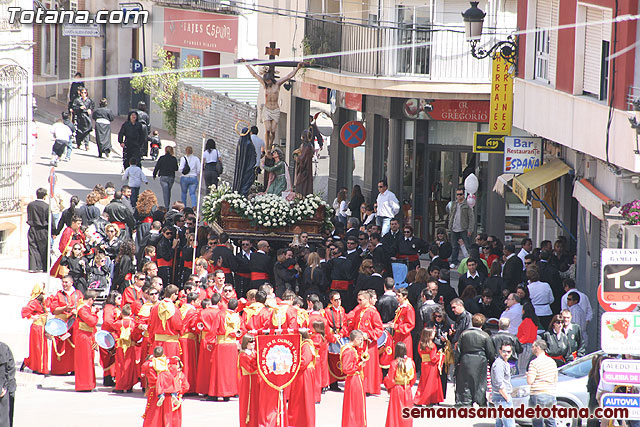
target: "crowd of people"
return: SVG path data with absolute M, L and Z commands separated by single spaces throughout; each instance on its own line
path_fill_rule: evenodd
M 575 261 L 562 238 L 533 249 L 531 239 L 523 239 L 520 250 L 482 232 L 470 244 L 463 206 L 453 210 L 449 226 L 463 231 L 437 230 L 435 241 L 428 243 L 415 236 L 413 228 L 397 220 L 399 205 L 384 181 L 379 181 L 374 220 L 367 205 L 361 218 L 347 215 L 346 223 L 336 217 L 333 233 L 325 233 L 322 241 L 310 242 L 307 232 L 272 251 L 270 241 L 243 239 L 233 242 L 225 232 L 218 233 L 206 225 L 196 226 L 195 212 L 178 200 L 167 210 L 151 190 L 142 191 L 136 198 L 131 186 L 96 185 L 81 206 L 75 195 L 52 226 L 61 253 L 49 273 L 62 279 L 62 291 L 46 296 L 42 286 L 36 286 L 22 316 L 32 319 L 29 356 L 22 366 L 43 374 L 75 374 L 77 391 L 92 391 L 96 385 L 92 346 L 100 316 L 94 302 L 103 301 L 101 329 L 109 333 L 116 344 L 112 350 L 99 349 L 104 382 L 118 393 L 130 392 L 138 382 L 147 390 L 146 425 L 154 425 L 158 417 L 179 416 L 182 396 L 198 394 L 212 400 L 240 397 L 240 425 L 269 425 L 278 417 L 286 417 L 292 425 L 314 425 L 315 405 L 326 390 L 340 391 L 338 381 L 344 381 L 343 425 L 366 425 L 365 396 L 379 395 L 383 384 L 390 395 L 387 425 L 400 425 L 402 407 L 443 403 L 449 381 L 455 381 L 455 400 L 458 405 L 486 405 L 487 371 L 507 343 L 509 374 L 526 373 L 533 358 L 543 353 L 559 366 L 585 354 L 586 324 L 593 316 L 588 298 L 574 288 Z M 299 330 L 303 340 L 301 369 L 286 395 L 289 405 L 285 411 L 256 371 L 255 339 L 261 330 Z M 43 270 L 47 264 L 47 190 L 39 189 L 28 209 L 30 270 Z M 43 326 L 50 315 L 73 324 L 64 335 L 53 337 L 50 357 Z M 397 283 L 393 277 L 394 264 L 407 265 L 406 280 Z M 348 205 L 364 205 L 357 187 Z M 452 268 L 459 272 L 457 290 L 451 286 Z M 458 237 L 456 253 L 448 236 Z M 410 387 L 419 379 L 415 396 Z M 219 368 L 223 366 L 240 366 L 239 370 Z M 170 381 L 162 380 L 168 369 Z

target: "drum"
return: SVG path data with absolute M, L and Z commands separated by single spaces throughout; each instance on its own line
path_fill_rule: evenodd
M 103 330 L 99 330 L 101 331 L 96 332 L 95 337 L 96 344 L 100 347 L 106 350 L 112 349 L 115 345 L 115 340 L 112 335 L 108 332 Z
M 62 320 L 57 318 L 52 318 L 47 321 L 45 325 L 45 330 L 49 335 L 54 336 L 59 336 L 64 335 L 67 331 L 67 327 L 66 323 Z
M 387 342 L 387 341 L 391 339 L 391 337 L 388 331 L 387 330 L 383 330 L 383 333 L 377 341 L 377 345 L 378 349 L 379 349 L 385 346 Z
M 75 316 L 70 316 L 66 323 L 67 331 L 70 331 L 73 326 L 75 322 L 76 318 Z
M 349 338 L 346 337 L 338 339 L 336 343 L 329 343 L 328 346 L 328 352 L 331 354 L 340 354 L 340 350 L 345 344 L 349 343 Z

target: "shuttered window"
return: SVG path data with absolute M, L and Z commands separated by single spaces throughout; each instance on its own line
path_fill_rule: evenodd
M 609 44 L 602 41 L 609 42 L 611 38 L 611 23 L 600 23 L 603 21 L 611 20 L 612 15 L 611 10 L 601 9 L 587 6 L 586 11 L 585 41 L 584 48 L 583 87 L 583 93 L 594 95 L 600 99 L 606 98 L 606 90 L 601 90 L 603 86 L 603 82 L 608 80 L 608 61 L 603 61 L 609 54 L 608 50 Z
M 536 80 L 540 80 L 550 84 L 555 84 L 557 47 L 557 30 L 552 29 L 558 25 L 558 10 L 559 0 L 538 0 L 536 4 L 536 25 L 534 74 Z

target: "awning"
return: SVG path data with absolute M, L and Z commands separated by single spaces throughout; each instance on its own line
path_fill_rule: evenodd
M 575 182 L 572 196 L 588 211 L 600 220 L 604 220 L 604 207 L 613 201 L 598 190 L 586 179 L 583 179 Z
M 541 166 L 523 174 L 513 179 L 513 193 L 521 200 L 523 204 L 527 204 L 528 190 L 535 189 L 564 175 L 572 169 L 559 159 L 555 159 L 547 163 L 546 163 Z
M 499 194 L 503 197 L 504 197 L 504 191 L 505 193 L 504 187 L 517 175 L 513 174 L 506 173 L 497 177 L 496 181 L 493 188 L 493 191 Z

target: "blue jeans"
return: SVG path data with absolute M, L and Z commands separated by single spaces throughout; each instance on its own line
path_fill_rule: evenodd
M 495 407 L 500 406 L 504 408 L 513 408 L 513 402 L 512 400 L 508 402 L 499 394 L 498 395 L 492 394 L 492 401 Z M 495 423 L 495 427 L 515 427 L 515 422 L 513 418 L 497 418 Z
M 189 193 L 191 201 L 191 207 L 195 207 L 197 202 L 196 195 L 197 186 L 198 182 L 198 178 L 191 176 L 182 176 L 180 180 L 181 188 L 182 192 L 181 197 L 182 202 L 187 206 L 186 200 L 187 198 L 187 192 Z
M 131 187 L 131 194 L 130 199 L 132 207 L 136 207 L 137 202 L 140 190 L 140 187 Z
M 68 160 L 70 160 L 71 153 L 73 149 L 73 138 L 70 138 L 68 142 L 67 141 L 66 158 Z
M 382 217 L 378 216 L 377 218 L 376 216 L 376 224 L 381 227 L 381 236 L 383 236 L 390 231 L 390 224 L 391 218 L 387 217 Z
M 174 183 L 175 178 L 170 176 L 160 176 L 160 185 L 162 189 L 163 196 L 165 208 L 170 209 L 171 190 Z
M 458 241 L 460 239 L 462 239 L 467 250 L 469 249 L 470 245 L 469 237 L 466 231 L 459 232 L 455 232 L 451 231 L 451 237 L 450 241 L 452 246 L 452 254 L 450 260 L 449 258 L 450 263 L 458 263 L 458 257 L 460 250 L 460 245 Z
M 556 397 L 549 394 L 541 394 L 531 395 L 529 399 L 529 406 L 532 407 L 538 406 L 543 407 L 547 407 L 549 408 L 556 404 Z M 547 418 L 543 419 L 532 419 L 532 427 L 542 427 L 543 425 L 546 427 L 556 427 L 556 423 L 554 418 Z

